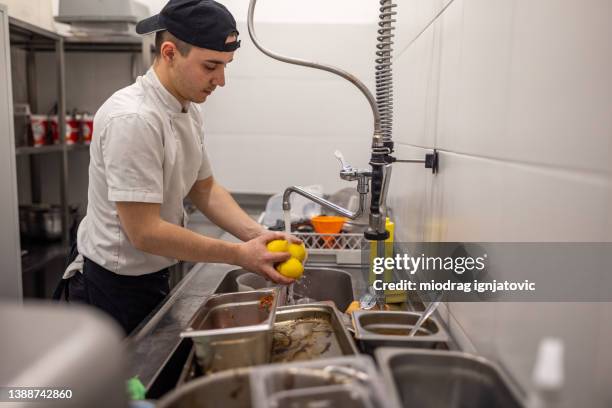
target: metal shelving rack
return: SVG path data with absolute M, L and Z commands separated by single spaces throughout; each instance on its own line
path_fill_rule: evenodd
M 65 112 L 65 84 L 64 67 L 65 63 L 64 48 L 64 38 L 58 34 L 17 19 L 9 17 L 10 46 L 24 49 L 27 53 L 27 70 L 26 75 L 28 84 L 28 103 L 32 106 L 37 106 L 36 83 L 35 52 L 55 52 L 55 68 L 57 72 L 57 94 L 56 98 L 58 112 Z M 62 223 L 64 234 L 61 241 L 47 244 L 37 243 L 29 243 L 23 247 L 27 252 L 22 258 L 22 273 L 34 272 L 58 257 L 67 256 L 68 246 L 68 227 L 69 219 L 67 189 L 68 170 L 66 145 L 64 143 L 64 138 L 66 126 L 65 115 L 58 114 L 58 130 L 60 137 L 60 144 L 51 146 L 31 147 L 16 147 L 15 152 L 21 156 L 25 155 L 32 156 L 42 154 L 61 154 L 60 167 L 58 172 L 60 180 L 60 204 L 62 208 Z M 30 167 L 32 198 L 32 202 L 41 202 L 41 175 L 35 158 L 30 156 Z
M 132 77 L 140 74 L 135 67 L 140 55 L 143 70 L 150 65 L 153 45 L 151 39 L 128 35 L 63 36 L 9 16 L 10 46 L 25 49 L 27 53 L 28 102 L 31 106 L 36 106 L 36 97 L 35 85 L 36 77 L 34 52 L 51 52 L 56 53 L 58 129 L 60 137 L 60 144 L 38 147 L 24 146 L 16 147 L 15 152 L 17 156 L 30 156 L 30 165 L 32 181 L 32 202 L 40 202 L 41 197 L 39 174 L 35 157 L 46 154 L 61 154 L 59 174 L 60 180 L 60 204 L 62 208 L 62 224 L 64 233 L 61 242 L 34 245 L 24 248 L 32 252 L 22 259 L 22 271 L 25 273 L 43 268 L 46 264 L 60 256 L 66 256 L 68 251 L 70 218 L 67 187 L 69 182 L 68 155 L 72 152 L 88 150 L 88 145 L 66 145 L 65 140 L 66 120 L 65 116 L 66 106 L 65 55 L 70 52 L 109 52 L 130 53 L 134 55 L 132 62 Z

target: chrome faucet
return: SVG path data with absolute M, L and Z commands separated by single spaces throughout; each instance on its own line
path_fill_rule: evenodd
M 350 219 L 355 219 L 361 216 L 365 211 L 367 200 L 367 196 L 369 192 L 369 182 L 371 178 L 371 172 L 368 170 L 356 169 L 346 162 L 341 152 L 336 149 L 335 154 L 341 165 L 340 175 L 341 179 L 348 181 L 353 181 L 357 180 L 357 190 L 359 194 L 359 206 L 357 210 L 353 212 L 321 197 L 315 195 L 297 186 L 288 187 L 284 192 L 282 205 L 284 211 L 290 211 L 291 207 L 290 201 L 290 197 L 292 193 L 298 194 L 330 210 Z

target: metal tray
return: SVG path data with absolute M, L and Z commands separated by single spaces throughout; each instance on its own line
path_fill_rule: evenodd
M 448 334 L 435 318 L 429 317 L 414 336 L 408 336 L 409 331 L 417 321 L 421 314 L 417 312 L 359 310 L 352 313 L 355 332 L 355 338 L 360 344 L 364 352 L 372 353 L 375 348 L 383 346 L 400 346 L 418 348 L 434 348 L 447 345 L 449 340 Z
M 264 364 L 269 362 L 272 343 L 272 335 L 278 299 L 278 292 L 275 288 L 246 292 L 214 295 L 210 296 L 195 314 L 189 323 L 187 329 L 180 334 L 183 338 L 187 337 L 193 339 L 196 355 L 199 363 L 205 373 L 260 364 Z M 271 303 L 262 303 L 262 299 L 271 297 Z
M 502 408 L 524 408 L 524 396 L 499 367 L 484 358 L 461 352 L 391 348 L 381 348 L 375 351 L 376 358 L 384 379 L 405 407 L 414 407 L 427 408 L 468 406 L 475 408 L 495 407 Z
M 275 363 L 301 361 L 358 354 L 358 349 L 344 325 L 337 309 L 329 304 L 317 304 L 278 307 L 276 314 L 276 322 L 274 326 L 271 362 Z
M 371 358 L 367 356 L 345 356 L 336 358 L 294 363 L 278 364 L 257 367 L 251 378 L 253 403 L 256 408 L 280 408 L 288 406 L 297 407 L 338 407 L 357 408 L 366 407 L 370 408 L 399 407 L 393 393 L 390 398 L 388 391 L 380 377 Z
M 228 408 L 249 408 L 252 406 L 251 401 L 251 368 L 239 368 L 241 369 L 230 370 L 195 379 L 187 384 L 182 384 L 173 391 L 165 395 L 155 406 L 159 408 L 215 408 L 219 407 Z

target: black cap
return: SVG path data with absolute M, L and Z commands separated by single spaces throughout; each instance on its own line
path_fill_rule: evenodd
M 227 37 L 233 33 L 238 36 L 235 19 L 225 6 L 213 0 L 170 0 L 159 14 L 140 21 L 136 26 L 136 33 L 141 34 L 147 34 L 159 31 L 166 30 L 179 39 L 189 44 L 202 48 L 227 52 L 236 50 L 240 45 L 240 41 L 226 43 Z

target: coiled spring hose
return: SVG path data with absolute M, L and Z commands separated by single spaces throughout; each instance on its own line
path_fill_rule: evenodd
M 393 82 L 392 63 L 393 41 L 395 28 L 394 24 L 396 21 L 394 17 L 397 13 L 394 8 L 398 6 L 390 0 L 380 0 L 380 12 L 378 25 L 378 29 L 375 73 L 376 87 L 376 96 L 377 106 L 381 119 L 381 126 L 383 141 L 386 147 L 391 147 L 392 137 L 393 115 Z

